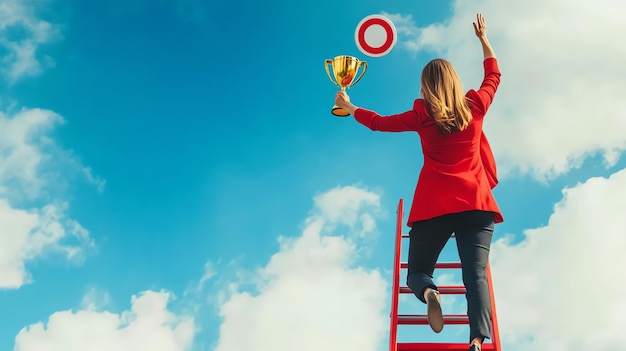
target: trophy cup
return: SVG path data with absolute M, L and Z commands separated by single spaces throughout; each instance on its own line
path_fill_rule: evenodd
M 341 90 L 345 92 L 346 88 L 350 88 L 356 84 L 360 80 L 367 69 L 367 62 L 359 60 L 355 57 L 344 55 L 338 56 L 333 59 L 325 59 L 325 68 L 328 76 L 332 83 L 341 88 Z M 349 115 L 348 111 L 335 105 L 334 105 L 331 111 L 333 115 L 344 117 Z M 357 78 L 356 76 L 358 69 L 362 66 L 363 68 Z M 331 75 L 328 66 L 332 65 L 333 74 Z

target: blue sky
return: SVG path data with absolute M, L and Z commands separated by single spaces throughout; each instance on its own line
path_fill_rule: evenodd
M 521 347 L 582 350 L 591 345 L 612 351 L 624 342 L 626 284 L 617 268 L 626 265 L 622 190 L 626 184 L 626 160 L 620 155 L 626 146 L 623 88 L 625 52 L 610 38 L 626 29 L 617 13 L 625 6 L 613 0 L 584 4 L 481 0 L 427 2 L 347 1 L 339 3 L 159 1 L 35 1 L 3 0 L 0 4 L 0 280 L 0 350 L 44 350 L 194 350 L 285 349 L 297 344 L 337 350 L 356 345 L 365 350 L 386 350 L 395 209 L 400 198 L 410 203 L 422 160 L 418 135 L 373 133 L 351 119 L 330 115 L 336 88 L 325 75 L 323 60 L 346 53 L 368 61 L 368 72 L 349 92 L 354 103 L 388 115 L 410 109 L 419 91 L 419 75 L 424 64 L 434 57 L 444 57 L 455 63 L 467 89 L 479 86 L 482 73 L 482 53 L 471 24 L 477 11 L 484 13 L 503 75 L 501 87 L 484 125 L 499 163 L 501 182 L 494 192 L 506 219 L 496 229 L 492 259 L 503 342 L 513 351 Z M 368 59 L 354 44 L 354 28 L 364 16 L 386 14 L 398 28 L 398 45 L 385 57 Z M 465 340 L 467 330 L 453 327 L 438 337 L 423 329 L 401 332 L 405 340 Z M 602 302 L 585 303 L 593 296 L 583 286 L 605 286 Z M 443 303 L 450 313 L 463 313 L 464 301 L 450 298 Z M 566 316 L 576 311 L 608 322 L 574 321 Z M 443 274 L 439 282 L 458 283 L 458 275 Z M 406 309 L 421 309 L 412 299 L 401 300 Z M 456 259 L 452 245 L 441 258 Z

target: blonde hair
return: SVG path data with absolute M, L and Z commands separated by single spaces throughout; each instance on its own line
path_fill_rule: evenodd
M 443 59 L 434 59 L 427 64 L 422 71 L 421 82 L 421 93 L 426 103 L 430 113 L 435 122 L 445 134 L 449 134 L 455 131 L 461 131 L 466 129 L 472 119 L 472 114 L 459 77 L 451 63 Z

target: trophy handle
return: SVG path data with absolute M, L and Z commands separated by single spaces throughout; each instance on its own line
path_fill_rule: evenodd
M 367 62 L 363 61 L 360 61 L 358 65 L 363 67 L 357 79 L 352 82 L 349 87 L 351 88 L 353 86 L 360 80 L 366 71 L 367 69 Z
M 329 70 L 329 65 L 333 63 L 333 60 L 329 59 L 327 59 L 325 60 L 325 64 L 324 66 L 327 74 L 331 82 L 337 86 L 340 87 L 340 86 L 332 77 Z

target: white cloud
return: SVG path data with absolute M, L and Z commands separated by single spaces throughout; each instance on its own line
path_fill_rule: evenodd
M 47 66 L 54 64 L 49 56 L 37 57 L 37 51 L 39 47 L 59 37 L 60 33 L 58 27 L 46 21 L 37 18 L 33 8 L 29 5 L 29 1 L 19 0 L 3 0 L 0 4 L 0 46 L 6 53 L 0 57 L 2 65 L 1 73 L 12 83 L 23 77 L 37 75 Z
M 25 267 L 26 262 L 51 253 L 61 254 L 69 260 L 80 263 L 84 256 L 85 250 L 93 248 L 95 244 L 89 233 L 80 223 L 66 215 L 69 206 L 67 202 L 58 197 L 58 184 L 67 175 L 76 172 L 80 173 L 83 168 L 69 153 L 59 148 L 45 133 L 64 121 L 62 117 L 50 111 L 38 109 L 23 109 L 11 116 L 0 112 L 0 288 L 17 288 L 32 281 Z M 101 187 L 105 182 L 92 175 L 90 169 L 86 180 Z
M 99 288 L 92 287 L 83 297 L 81 304 L 84 310 L 91 310 L 91 311 L 100 309 L 105 307 L 109 305 L 112 299 L 110 294 L 106 291 L 98 289 Z
M 96 186 L 98 191 L 98 192 L 102 193 L 104 191 L 106 183 L 106 180 L 94 175 L 92 169 L 89 167 L 82 167 L 82 172 L 85 176 L 88 182 Z
M 17 288 L 31 281 L 29 276 L 24 267 L 25 262 L 43 254 L 55 252 L 63 254 L 69 260 L 81 260 L 83 251 L 87 248 L 95 246 L 88 233 L 80 224 L 73 220 L 65 218 L 66 204 L 53 204 L 47 205 L 42 208 L 28 211 L 12 208 L 6 200 L 0 199 L 0 288 Z
M 31 198 L 35 198 L 41 195 L 41 191 L 45 180 L 41 175 L 39 171 L 43 164 L 47 162 L 52 144 L 45 133 L 64 122 L 62 117 L 51 111 L 39 109 L 23 109 L 13 115 L 8 115 L 0 112 L 0 185 L 10 185 L 14 196 L 20 195 Z M 5 186 L 4 196 L 8 191 L 9 186 Z
M 208 261 L 207 263 L 206 261 L 204 268 L 205 270 L 203 275 L 200 280 L 199 284 L 199 288 L 201 289 L 205 282 L 206 282 L 212 278 L 217 274 L 214 264 L 212 262 Z
M 477 87 L 482 77 L 482 51 L 473 31 L 472 23 L 477 12 L 483 12 L 487 21 L 488 33 L 502 68 L 502 84 L 488 117 L 485 127 L 492 142 L 502 175 L 519 172 L 530 174 L 540 180 L 549 179 L 581 165 L 584 158 L 601 153 L 607 165 L 615 164 L 626 145 L 626 102 L 621 95 L 626 74 L 626 46 L 617 44 L 617 33 L 626 32 L 626 24 L 622 15 L 626 9 L 626 3 L 618 0 L 602 0 L 593 2 L 553 1 L 532 0 L 521 2 L 490 0 L 461 0 L 454 3 L 451 17 L 443 23 L 436 23 L 419 29 L 409 15 L 389 15 L 398 23 L 401 45 L 414 51 L 431 50 L 453 62 L 464 80 L 466 89 Z
M 168 310 L 167 306 L 171 294 L 164 292 L 147 291 L 131 298 L 132 306 L 130 311 L 125 311 L 119 314 L 108 312 L 98 312 L 91 308 L 74 312 L 68 310 L 54 313 L 48 319 L 47 323 L 35 323 L 21 330 L 15 340 L 15 351 L 101 351 L 180 351 L 189 350 L 193 341 L 195 330 L 193 317 L 179 316 Z
M 355 243 L 361 240 L 359 235 L 364 226 L 371 228 L 372 224 L 368 218 L 376 217 L 380 199 L 377 194 L 355 187 L 340 187 L 315 197 L 315 210 L 307 220 L 302 235 L 294 238 L 280 238 L 280 251 L 272 256 L 267 265 L 255 272 L 250 281 L 256 289 L 256 293 L 242 291 L 232 283 L 220 309 L 220 314 L 223 319 L 216 351 L 254 350 L 347 350 L 378 350 L 386 334 L 388 321 L 387 300 L 387 284 L 378 271 L 356 266 L 357 252 Z M 349 228 L 345 235 L 337 235 L 333 231 L 339 223 Z M 371 217 L 363 217 L 367 212 Z
M 322 218 L 326 220 L 326 230 L 334 230 L 337 225 L 345 225 L 352 229 L 353 234 L 359 237 L 364 238 L 370 237 L 376 233 L 376 224 L 374 218 L 384 216 L 385 212 L 380 207 L 380 195 L 355 186 L 346 186 L 344 187 L 337 187 L 315 197 L 314 201 L 316 213 L 311 216 L 307 221 L 312 221 Z
M 619 189 L 626 189 L 626 168 L 614 174 L 609 178 L 594 178 L 563 191 L 564 197 L 556 206 L 546 226 L 526 231 L 523 241 L 513 244 L 509 238 L 495 241 L 492 251 L 493 270 L 499 318 L 503 338 L 511 350 L 609 350 L 621 350 L 626 341 L 626 281 L 623 277 L 623 269 L 626 265 L 626 257 L 623 253 L 626 243 L 626 218 L 623 214 L 626 204 L 626 198 Z

